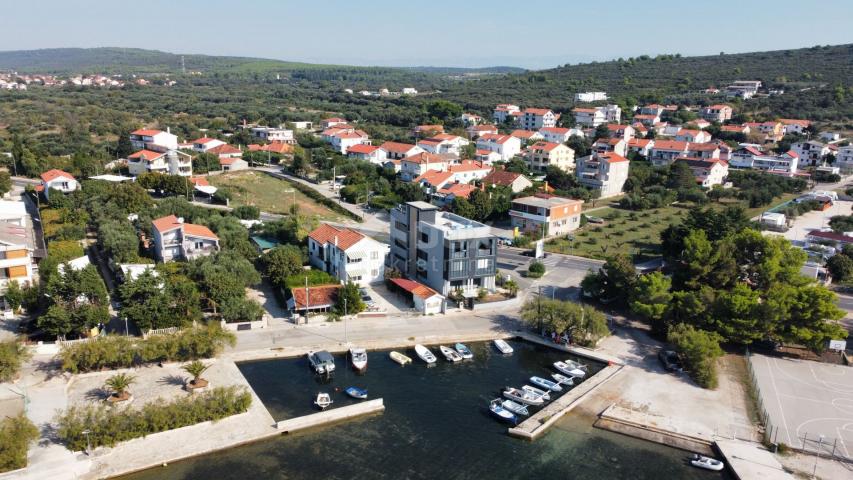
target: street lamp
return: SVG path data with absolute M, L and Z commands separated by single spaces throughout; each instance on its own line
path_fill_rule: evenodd
M 127 316 L 124 317 L 125 327 L 125 332 L 126 336 L 129 336 L 128 320 Z
M 92 433 L 88 430 L 83 430 L 81 433 L 85 435 L 87 440 L 87 447 L 85 452 L 87 456 L 91 455 L 91 450 L 90 433 Z

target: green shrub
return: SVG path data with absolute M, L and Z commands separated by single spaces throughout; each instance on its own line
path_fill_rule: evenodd
M 92 448 L 103 446 L 112 447 L 121 442 L 156 433 L 196 424 L 207 421 L 215 421 L 237 414 L 245 412 L 251 404 L 251 394 L 243 388 L 231 386 L 215 388 L 202 394 L 179 398 L 168 403 L 157 401 L 147 403 L 140 409 L 111 408 L 104 405 L 75 406 L 59 414 L 56 420 L 58 426 L 57 435 L 70 451 L 79 451 L 86 449 L 89 441 Z M 83 431 L 89 431 L 88 440 Z
M 676 349 L 682 356 L 691 377 L 701 386 L 705 388 L 716 388 L 718 381 L 716 367 L 717 359 L 722 356 L 724 352 L 719 345 L 721 338 L 718 333 L 695 329 L 692 325 L 678 324 L 670 329 L 668 336 L 668 341 L 675 345 Z
M 545 273 L 546 269 L 544 264 L 538 261 L 532 261 L 528 267 L 527 276 L 531 278 L 538 278 L 542 277 Z
M 83 248 L 78 240 L 56 240 L 50 242 L 48 246 L 48 254 L 59 262 L 65 262 L 83 256 L 84 252 Z
M 39 432 L 36 426 L 25 416 L 22 414 L 15 417 L 8 417 L 0 421 L 0 472 L 23 468 L 27 466 L 27 453 L 29 444 L 39 437 Z
M 0 342 L 0 382 L 6 382 L 11 380 L 15 377 L 24 361 L 29 357 L 29 353 L 24 346 L 15 341 L 10 341 Z
M 144 339 L 121 336 L 108 336 L 85 342 L 64 346 L 59 354 L 63 369 L 72 373 L 76 373 L 110 369 L 125 368 L 140 364 L 164 361 L 188 361 L 197 359 L 214 357 L 222 351 L 226 345 L 234 345 L 237 339 L 233 333 L 222 329 L 217 323 L 206 326 L 189 328 L 173 335 L 155 335 Z

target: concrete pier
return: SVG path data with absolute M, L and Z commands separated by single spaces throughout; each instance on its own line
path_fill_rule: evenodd
M 786 471 L 773 454 L 758 444 L 754 443 L 735 440 L 719 440 L 715 444 L 731 472 L 740 480 L 760 479 L 765 480 L 794 480 L 795 477 Z
M 385 408 L 383 399 L 379 398 L 343 407 L 330 409 L 325 411 L 285 420 L 277 422 L 277 428 L 281 433 L 286 434 L 339 422 L 371 414 L 384 412 Z

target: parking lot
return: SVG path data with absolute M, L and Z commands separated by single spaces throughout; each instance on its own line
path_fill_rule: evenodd
M 769 419 L 768 431 L 772 431 L 770 440 L 812 452 L 820 448 L 824 454 L 833 453 L 853 460 L 853 370 L 847 366 L 756 355 L 751 355 L 750 361 L 759 390 L 760 401 Z
M 813 230 L 829 227 L 829 221 L 832 216 L 841 215 L 850 215 L 853 202 L 841 200 L 835 202 L 828 210 L 822 211 L 812 211 L 805 213 L 794 219 L 792 227 L 781 235 L 790 240 L 794 240 L 803 241 L 808 233 Z

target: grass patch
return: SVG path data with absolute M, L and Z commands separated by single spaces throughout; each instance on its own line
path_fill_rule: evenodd
M 240 171 L 236 172 L 207 176 L 209 183 L 219 188 L 227 188 L 232 194 L 231 206 L 235 207 L 245 205 L 258 207 L 261 211 L 270 213 L 285 214 L 289 213 L 291 205 L 297 205 L 301 214 L 308 215 L 315 215 L 325 220 L 340 220 L 340 216 L 329 208 L 310 198 L 291 184 L 263 173 L 252 171 Z M 285 193 L 286 190 L 293 190 L 293 193 Z

